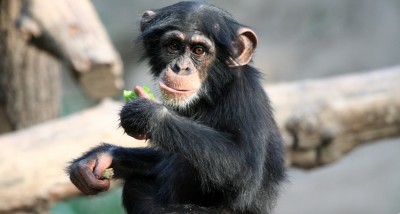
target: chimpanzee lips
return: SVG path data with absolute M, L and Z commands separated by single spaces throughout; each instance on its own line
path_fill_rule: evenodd
M 161 89 L 166 92 L 169 93 L 182 95 L 186 95 L 195 93 L 198 90 L 196 89 L 181 89 L 175 88 L 171 86 L 167 85 L 169 84 L 167 83 L 162 80 L 160 80 L 159 83 Z
M 161 89 L 164 94 L 169 94 L 169 96 L 179 97 L 184 98 L 196 93 L 200 87 L 201 86 L 201 82 L 198 73 L 196 72 L 186 75 L 180 75 L 174 72 L 169 68 L 167 68 L 162 74 L 160 78 L 159 79 L 159 84 Z

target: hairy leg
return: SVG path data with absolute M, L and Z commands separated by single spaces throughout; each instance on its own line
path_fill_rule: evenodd
M 122 197 L 124 206 L 128 214 L 149 214 L 156 213 L 157 204 L 154 197 L 156 189 L 154 189 L 155 185 L 155 179 L 143 176 L 135 176 L 126 180 L 123 189 Z
M 221 198 L 219 194 L 213 193 L 208 194 L 201 191 L 201 187 L 199 182 L 193 178 L 198 176 L 193 167 L 186 161 L 176 155 L 170 155 L 157 165 L 152 172 L 147 175 L 133 175 L 126 180 L 123 190 L 123 203 L 128 213 L 158 214 L 160 213 L 165 214 L 194 213 L 224 213 L 212 207 L 221 203 Z

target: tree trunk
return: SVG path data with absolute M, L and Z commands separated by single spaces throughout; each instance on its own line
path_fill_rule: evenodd
M 22 34 L 16 27 L 16 20 L 21 10 L 21 0 L 0 0 L 0 89 L 3 93 L 0 96 L 0 118 L 4 117 L 0 122 L 0 133 L 30 126 L 57 117 L 59 113 L 59 104 L 61 80 L 60 77 L 61 67 L 58 61 L 46 52 L 28 43 L 23 39 Z
M 64 62 L 68 69 L 75 71 L 75 76 L 83 90 L 89 97 L 98 100 L 119 94 L 123 87 L 122 70 L 123 66 L 119 55 L 114 48 L 90 0 L 59 0 L 55 1 L 43 0 L 23 0 L 23 8 L 18 18 L 18 27 L 24 38 L 34 44 L 41 49 L 46 50 Z

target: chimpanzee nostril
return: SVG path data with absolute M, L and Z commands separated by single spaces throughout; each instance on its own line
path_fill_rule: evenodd
M 180 70 L 181 70 L 179 65 L 177 64 L 173 64 L 175 65 L 171 66 L 172 71 L 177 74 L 179 74 Z
M 188 63 L 181 62 L 180 64 L 179 62 L 177 63 L 172 66 L 171 67 L 172 71 L 177 74 L 184 75 L 190 74 L 192 71 L 192 69 Z

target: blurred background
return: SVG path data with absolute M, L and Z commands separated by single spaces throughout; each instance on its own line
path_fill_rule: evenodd
M 245 1 L 233 0 L 227 1 L 215 0 L 210 2 L 230 12 L 236 19 L 252 28 L 258 34 L 259 44 L 254 60 L 254 65 L 264 73 L 264 83 L 268 85 L 311 79 L 328 78 L 349 73 L 361 73 L 400 65 L 400 0 L 249 0 Z M 274 213 L 302 213 L 306 214 L 317 213 L 361 213 L 365 214 L 386 213 L 396 214 L 400 212 L 400 151 L 400 137 L 394 137 L 375 141 L 358 147 L 340 160 L 328 165 L 308 170 L 295 167 L 289 167 L 289 182 L 284 186 L 282 196 Z M 139 32 L 139 22 L 143 12 L 149 9 L 156 9 L 177 2 L 175 1 L 135 0 L 91 0 L 99 16 L 122 60 L 124 68 L 123 78 L 126 90 L 138 85 L 152 85 L 146 63 L 138 63 L 139 53 L 135 47 L 134 40 Z M 90 213 L 123 213 L 120 197 L 122 189 L 118 188 L 110 192 L 94 197 L 78 197 L 60 202 L 52 207 L 51 214 Z M 61 103 L 61 115 L 66 116 L 94 106 L 99 102 L 87 97 L 79 87 L 72 74 L 63 70 L 62 74 Z M 121 100 L 116 95 L 115 100 Z
M 237 0 L 225 1 L 214 0 L 210 2 L 229 11 L 238 20 L 254 29 L 259 37 L 259 45 L 254 59 L 255 65 L 265 73 L 265 82 L 279 82 L 310 78 L 326 77 L 351 72 L 361 72 L 379 68 L 392 66 L 400 64 L 400 0 L 334 0 L 257 0 L 241 1 Z M 177 2 L 175 1 L 120 0 L 111 2 L 107 0 L 94 0 L 93 2 L 104 24 L 124 62 L 125 71 L 126 89 L 151 80 L 147 73 L 146 63 L 138 64 L 137 60 L 138 54 L 134 47 L 133 41 L 139 32 L 139 21 L 144 11 L 152 8 L 156 9 Z M 69 93 L 72 88 L 68 84 L 64 89 L 65 93 Z

